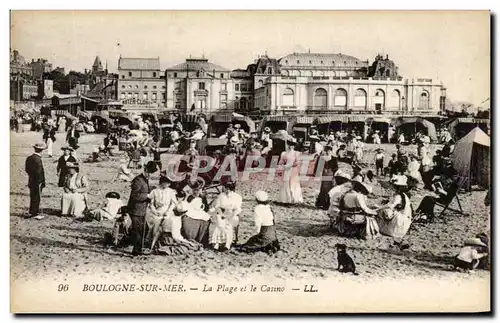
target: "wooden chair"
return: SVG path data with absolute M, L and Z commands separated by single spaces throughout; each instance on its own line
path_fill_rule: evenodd
M 459 176 L 457 180 L 457 187 L 451 193 L 450 191 L 446 192 L 450 195 L 445 202 L 436 201 L 435 207 L 436 206 L 438 206 L 443 208 L 439 216 L 442 216 L 447 209 L 457 212 L 462 215 L 466 215 L 465 214 L 462 208 L 460 200 L 458 194 L 460 190 L 464 187 L 468 180 L 468 177 L 463 177 Z M 451 208 L 450 206 L 454 199 L 455 200 L 456 200 L 459 208 L 458 210 L 456 209 Z

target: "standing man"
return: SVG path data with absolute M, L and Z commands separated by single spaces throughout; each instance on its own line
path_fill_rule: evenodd
M 131 191 L 128 203 L 128 211 L 132 222 L 131 235 L 133 246 L 132 256 L 136 256 L 142 254 L 143 243 L 145 231 L 145 220 L 146 212 L 150 199 L 147 195 L 150 193 L 149 184 L 149 177 L 158 170 L 156 162 L 151 161 L 146 164 L 143 172 L 134 178 L 131 183 Z
M 29 214 L 26 215 L 26 218 L 37 217 L 37 219 L 42 219 L 44 216 L 39 216 L 40 202 L 42 189 L 45 187 L 45 175 L 41 155 L 42 151 L 46 149 L 46 145 L 42 143 L 39 143 L 33 146 L 35 152 L 30 156 L 26 159 L 25 170 L 29 177 L 28 186 L 30 190 L 30 201 Z

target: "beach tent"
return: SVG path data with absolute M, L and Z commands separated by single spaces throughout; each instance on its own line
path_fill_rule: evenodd
M 478 127 L 476 127 L 457 142 L 451 156 L 455 170 L 457 171 L 460 176 L 463 176 L 469 178 L 466 184 L 469 188 L 472 185 L 477 184 L 484 187 L 489 187 L 490 175 L 490 137 Z

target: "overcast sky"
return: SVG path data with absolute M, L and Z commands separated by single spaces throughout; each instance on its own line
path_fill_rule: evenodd
M 490 33 L 488 12 L 394 12 L 270 11 L 266 12 L 250 11 L 229 12 L 147 11 L 16 11 L 11 13 L 11 49 L 17 49 L 27 59 L 42 57 L 48 59 L 53 65 L 65 67 L 66 71 L 90 68 L 97 54 L 105 65 L 107 60 L 109 71 L 116 72 L 118 56 L 128 57 L 160 57 L 162 69 L 182 62 L 190 55 L 198 57 L 203 55 L 211 61 L 230 69 L 244 68 L 260 55 L 266 52 L 269 56 L 278 58 L 293 52 L 343 53 L 372 62 L 377 53 L 387 53 L 399 67 L 400 74 L 406 78 L 424 77 L 440 80 L 447 88 L 450 99 L 456 101 L 469 101 L 477 105 L 490 96 Z

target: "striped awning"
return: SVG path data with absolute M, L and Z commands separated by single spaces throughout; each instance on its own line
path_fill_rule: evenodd
M 348 116 L 344 115 L 333 115 L 329 116 L 318 117 L 315 122 L 318 124 L 328 124 L 331 122 L 338 122 L 347 123 L 348 121 Z
M 299 116 L 298 118 L 297 116 L 296 123 L 299 124 L 313 124 L 315 118 L 310 116 Z
M 64 116 L 69 112 L 65 109 L 60 109 L 56 110 L 52 110 L 55 111 L 55 115 L 58 116 Z
M 477 124 L 478 123 L 482 123 L 489 124 L 490 122 L 490 120 L 489 119 L 485 119 L 467 118 L 458 118 L 458 121 L 461 123 L 473 123 Z
M 232 115 L 228 114 L 217 114 L 212 116 L 212 120 L 213 122 L 226 123 L 231 123 L 233 118 Z
M 349 117 L 349 122 L 365 122 L 368 117 L 369 116 L 363 115 L 352 115 L 350 116 Z
M 198 120 L 198 116 L 194 114 L 185 114 L 187 115 L 183 115 L 182 120 L 187 123 L 196 123 Z
M 280 122 L 287 122 L 289 121 L 291 117 L 289 116 L 266 116 L 265 119 L 265 121 Z
M 81 117 L 89 119 L 93 116 L 92 112 L 86 111 L 79 111 L 77 114 L 78 117 Z

